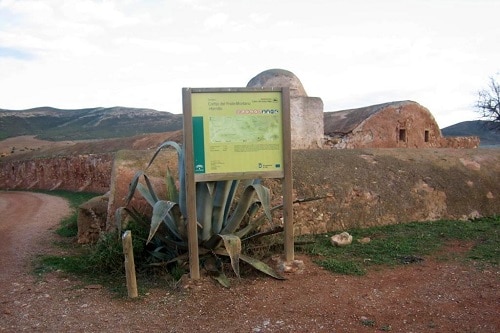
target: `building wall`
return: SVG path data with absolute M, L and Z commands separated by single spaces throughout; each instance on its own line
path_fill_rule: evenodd
M 316 97 L 291 97 L 290 102 L 291 134 L 291 141 L 292 149 L 315 149 L 323 147 L 324 133 L 323 110 L 323 103 L 321 99 Z
M 382 110 L 364 120 L 351 132 L 341 137 L 334 138 L 330 138 L 330 145 L 334 148 L 346 149 L 361 148 L 442 148 L 446 147 L 461 148 L 477 148 L 479 141 L 478 137 L 456 138 L 443 138 L 440 130 L 434 118 L 428 109 L 414 102 L 408 102 L 402 105 L 401 104 L 389 105 Z

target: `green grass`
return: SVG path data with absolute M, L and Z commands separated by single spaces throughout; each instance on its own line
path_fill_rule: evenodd
M 439 251 L 452 241 L 466 242 L 473 245 L 471 250 L 462 256 L 467 260 L 472 260 L 481 264 L 498 266 L 500 262 L 500 216 L 466 221 L 450 221 L 418 222 L 361 229 L 346 230 L 353 236 L 353 243 L 345 247 L 333 247 L 329 241 L 332 234 L 308 235 L 297 239 L 296 245 L 302 252 L 312 256 L 314 261 L 328 270 L 336 273 L 352 275 L 364 275 L 370 269 L 400 265 L 413 260 L 418 260 L 426 256 L 438 255 Z M 61 270 L 78 276 L 87 282 L 103 284 L 120 294 L 126 293 L 123 282 L 123 257 L 121 241 L 116 234 L 108 234 L 96 244 L 91 246 L 77 246 L 73 243 L 67 256 L 44 256 L 39 258 L 36 271 L 39 275 L 51 270 Z M 155 285 L 161 280 L 168 281 L 164 278 L 159 279 L 147 269 L 148 263 L 144 261 L 146 250 L 144 246 L 144 228 L 131 225 L 134 242 L 134 251 L 138 276 L 143 287 Z M 97 194 L 87 193 L 75 193 L 63 191 L 45 192 L 68 199 L 75 214 L 62 221 L 57 233 L 66 237 L 74 237 L 76 233 L 76 212 L 79 205 Z M 363 245 L 355 240 L 370 236 L 371 241 Z M 166 274 L 164 270 L 158 274 Z M 307 244 L 299 247 L 303 243 Z
M 94 245 L 76 245 L 78 206 L 99 194 L 92 193 L 78 193 L 66 191 L 39 191 L 39 192 L 57 196 L 67 199 L 70 204 L 72 214 L 61 221 L 60 226 L 55 232 L 64 238 L 53 245 L 65 250 L 66 255 L 45 255 L 36 259 L 34 273 L 39 276 L 51 271 L 60 270 L 77 276 L 87 283 L 101 284 L 120 295 L 126 295 L 126 290 L 124 283 L 124 259 L 121 239 L 116 232 L 106 234 Z M 138 224 L 131 222 L 128 228 L 132 231 L 134 252 L 137 274 L 142 286 L 148 286 L 155 285 L 156 281 L 144 274 L 145 271 L 152 272 L 144 258 L 146 256 L 145 245 L 148 230 L 141 228 Z
M 368 269 L 378 266 L 392 266 L 421 260 L 423 256 L 435 254 L 450 241 L 472 242 L 473 248 L 464 256 L 470 260 L 478 261 L 491 265 L 500 265 L 500 216 L 487 218 L 478 219 L 471 221 L 449 221 L 419 222 L 361 229 L 355 229 L 347 231 L 353 236 L 353 243 L 345 247 L 333 247 L 330 242 L 330 234 L 302 237 L 299 241 L 312 242 L 300 249 L 306 253 L 314 256 L 314 261 L 321 266 L 333 272 L 352 275 L 364 275 Z M 366 244 L 361 244 L 355 240 L 370 236 L 371 241 Z

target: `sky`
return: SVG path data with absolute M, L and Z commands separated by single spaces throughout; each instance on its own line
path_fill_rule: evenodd
M 498 22 L 500 0 L 301 0 L 71 0 L 0 0 L 0 108 L 17 110 L 43 106 L 70 109 L 119 106 L 148 108 L 182 114 L 182 87 L 245 87 L 250 79 L 265 70 L 279 68 L 291 71 L 299 78 L 309 96 L 322 98 L 325 111 L 336 111 L 401 100 L 413 100 L 429 109 L 441 128 L 463 121 L 479 119 L 479 114 L 473 111 L 478 91 L 487 87 L 490 78 L 500 71 L 500 26 Z

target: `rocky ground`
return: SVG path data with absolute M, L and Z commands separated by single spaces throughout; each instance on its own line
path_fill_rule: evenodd
M 32 273 L 31 260 L 37 255 L 56 251 L 53 243 L 58 237 L 53 231 L 62 217 L 69 213 L 68 204 L 62 199 L 42 194 L 22 192 L 0 192 L 0 332 L 128 332 L 137 331 L 172 332 L 324 332 L 500 332 L 500 271 L 496 268 L 480 266 L 460 259 L 471 244 L 453 243 L 444 251 L 421 262 L 395 268 L 373 271 L 363 277 L 345 276 L 332 274 L 314 265 L 309 257 L 297 255 L 305 264 L 305 272 L 287 275 L 287 281 L 279 281 L 260 276 L 234 280 L 231 289 L 224 289 L 209 278 L 188 282 L 176 287 L 150 290 L 133 300 L 118 297 L 99 285 L 89 285 L 60 271 L 38 276 Z

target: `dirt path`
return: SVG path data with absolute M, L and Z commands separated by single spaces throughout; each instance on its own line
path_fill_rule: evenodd
M 39 253 L 40 245 L 43 241 L 50 238 L 54 227 L 58 225 L 59 221 L 70 213 L 68 203 L 63 199 L 56 197 L 42 194 L 26 192 L 0 192 L 0 287 L 4 288 L 4 283 L 10 281 L 13 275 L 24 275 L 29 269 L 25 267 L 32 255 Z
M 314 265 L 308 257 L 296 256 L 305 261 L 306 269 L 303 274 L 290 275 L 286 281 L 278 281 L 263 277 L 235 280 L 231 289 L 223 289 L 209 279 L 203 279 L 180 291 L 160 289 L 150 291 L 136 300 L 120 299 L 99 286 L 87 285 L 58 271 L 37 278 L 30 273 L 29 260 L 35 255 L 53 250 L 52 242 L 58 237 L 52 232 L 60 218 L 69 213 L 65 200 L 41 194 L 0 191 L 0 332 L 133 332 L 138 331 L 171 332 L 379 332 L 500 332 L 500 272 L 496 269 L 481 269 L 458 258 L 470 245 L 457 243 L 451 245 L 439 260 L 427 257 L 423 262 L 398 268 L 375 271 L 363 277 L 342 276 L 328 273 Z

